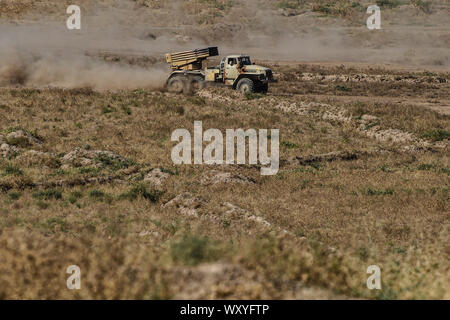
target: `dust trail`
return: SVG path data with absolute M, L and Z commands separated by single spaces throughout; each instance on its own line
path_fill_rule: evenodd
M 80 87 L 90 87 L 96 89 L 124 89 L 143 88 L 158 89 L 162 87 L 164 83 L 164 79 L 167 73 L 165 69 L 157 66 L 145 69 L 136 66 L 122 65 L 113 65 L 85 56 L 70 56 L 66 55 L 62 56 L 50 54 L 40 55 L 36 55 L 28 53 L 20 53 L 3 56 L 1 53 L 0 58 L 7 63 L 0 68 L 0 85 L 20 85 L 38 87 L 52 86 L 69 88 Z
M 139 41 L 123 40 L 108 37 L 109 33 L 71 33 L 57 28 L 43 27 L 22 26 L 20 27 L 3 27 L 0 39 L 0 86 L 18 85 L 38 87 L 53 86 L 70 88 L 79 87 L 90 87 L 96 89 L 119 89 L 146 88 L 157 89 L 162 87 L 167 73 L 167 66 L 157 63 L 148 68 L 144 68 L 123 63 L 107 63 L 94 54 L 102 50 L 119 51 L 125 48 L 129 51 L 136 49 L 145 51 L 144 47 Z M 150 54 L 153 50 L 147 50 Z

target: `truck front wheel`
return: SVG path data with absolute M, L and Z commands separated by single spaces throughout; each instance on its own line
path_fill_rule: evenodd
M 253 81 L 251 79 L 247 78 L 240 79 L 237 85 L 236 88 L 243 93 L 250 92 L 248 93 L 253 93 L 255 90 L 255 85 Z

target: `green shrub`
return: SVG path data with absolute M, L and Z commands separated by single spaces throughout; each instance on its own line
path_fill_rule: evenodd
M 264 95 L 260 93 L 246 92 L 245 91 L 245 96 L 247 100 L 250 100 L 259 99 L 263 97 L 264 97 Z
M 106 195 L 103 191 L 95 189 L 89 192 L 89 197 L 97 200 L 102 200 L 105 196 Z
M 276 5 L 277 8 L 286 9 L 299 9 L 302 5 L 302 1 L 300 0 L 292 0 L 288 1 L 285 0 L 278 2 Z
M 10 165 L 12 164 L 7 164 L 3 171 L 4 171 L 3 176 L 10 175 L 19 176 L 23 176 L 23 171 L 19 168 L 16 166 Z
M 286 148 L 291 149 L 298 148 L 298 145 L 295 143 L 288 141 L 281 141 L 280 145 L 286 147 Z
M 79 199 L 83 197 L 83 196 L 82 192 L 78 191 L 74 191 L 70 193 L 68 198 L 69 202 L 73 204 L 77 202 L 78 200 Z
M 54 189 L 47 189 L 49 190 L 38 191 L 33 193 L 33 198 L 41 200 L 48 200 L 55 199 L 57 200 L 62 199 L 62 195 L 61 191 Z
M 336 90 L 346 92 L 351 91 L 351 88 L 348 87 L 344 85 L 337 85 L 336 88 Z
M 420 170 L 430 170 L 436 167 L 432 164 L 422 164 L 420 165 L 419 165 L 417 169 Z
M 103 107 L 102 108 L 102 113 L 104 114 L 113 113 L 111 112 L 116 112 L 117 110 L 114 106 L 108 105 Z
M 386 7 L 393 8 L 398 6 L 402 3 L 398 0 L 377 0 L 376 3 L 378 6 L 382 7 Z
M 101 162 L 103 167 L 108 167 L 114 170 L 118 170 L 120 169 L 127 168 L 130 166 L 134 165 L 134 162 L 130 160 L 122 161 L 111 157 L 106 154 L 99 154 L 96 160 L 100 162 Z
M 380 189 L 374 189 L 370 187 L 367 190 L 367 195 L 392 195 L 394 194 L 394 190 L 392 188 L 388 188 L 384 190 Z
M 31 144 L 28 139 L 28 138 L 21 136 L 23 137 L 8 138 L 8 141 L 7 139 L 8 144 L 19 147 L 24 148 L 31 146 Z
M 432 130 L 424 132 L 421 136 L 423 138 L 428 139 L 434 141 L 442 141 L 450 138 L 450 132 L 440 129 L 435 129 L 437 130 Z
M 125 193 L 120 196 L 121 199 L 135 200 L 140 197 L 151 201 L 152 202 L 157 202 L 162 194 L 164 192 L 156 190 L 150 190 L 150 192 L 145 184 L 136 184 L 131 188 L 129 192 Z
M 11 200 L 18 200 L 21 196 L 22 194 L 19 192 L 12 191 L 8 193 L 8 198 Z
M 182 263 L 186 265 L 192 266 L 197 265 L 204 262 L 214 261 L 220 258 L 220 251 L 218 247 L 218 243 L 209 239 L 208 237 L 200 237 L 192 235 L 185 235 L 182 239 L 178 241 L 171 244 L 170 250 L 170 254 L 173 260 L 177 263 Z

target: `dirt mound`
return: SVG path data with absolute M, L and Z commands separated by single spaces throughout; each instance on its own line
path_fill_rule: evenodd
M 196 196 L 189 192 L 184 193 L 180 194 L 173 198 L 173 199 L 162 205 L 162 208 L 177 208 L 178 212 L 184 215 L 198 217 L 199 215 L 199 209 L 206 204 L 205 200 L 201 198 Z
M 5 158 L 10 158 L 16 155 L 19 151 L 19 149 L 6 143 L 1 143 L 0 146 L 0 155 Z
M 144 182 L 149 182 L 158 187 L 164 186 L 163 185 L 164 183 L 169 177 L 171 175 L 163 171 L 159 168 L 155 168 L 157 169 L 154 169 L 147 174 L 144 179 Z
M 127 160 L 118 154 L 110 151 L 94 150 L 88 150 L 81 148 L 77 147 L 72 151 L 65 155 L 61 160 L 64 168 L 73 167 L 101 167 L 105 165 L 116 163 L 117 164 L 126 164 Z
M 9 133 L 6 137 L 6 140 L 8 144 L 26 147 L 26 146 L 30 146 L 38 144 L 42 144 L 42 140 L 41 139 L 36 137 L 30 133 L 24 130 L 20 129 L 20 130 L 13 131 Z

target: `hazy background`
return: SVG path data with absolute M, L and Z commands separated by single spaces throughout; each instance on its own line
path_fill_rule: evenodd
M 139 87 L 160 88 L 169 70 L 163 59 L 164 53 L 207 46 L 219 46 L 221 55 L 232 53 L 247 53 L 258 59 L 278 61 L 293 61 L 387 63 L 442 69 L 450 67 L 450 1 L 431 1 L 428 7 L 420 7 L 413 1 L 395 1 L 390 5 L 382 6 L 382 30 L 368 30 L 366 26 L 368 15 L 365 10 L 371 2 L 325 1 L 206 0 L 134 1 L 129 0 L 77 1 L 17 1 L 7 0 L 0 3 L 0 85 L 87 87 L 102 89 L 134 88 Z M 65 24 L 68 16 L 65 12 L 68 4 L 78 4 L 82 10 L 82 30 L 68 30 Z M 144 66 L 130 63 L 129 57 L 151 57 Z

